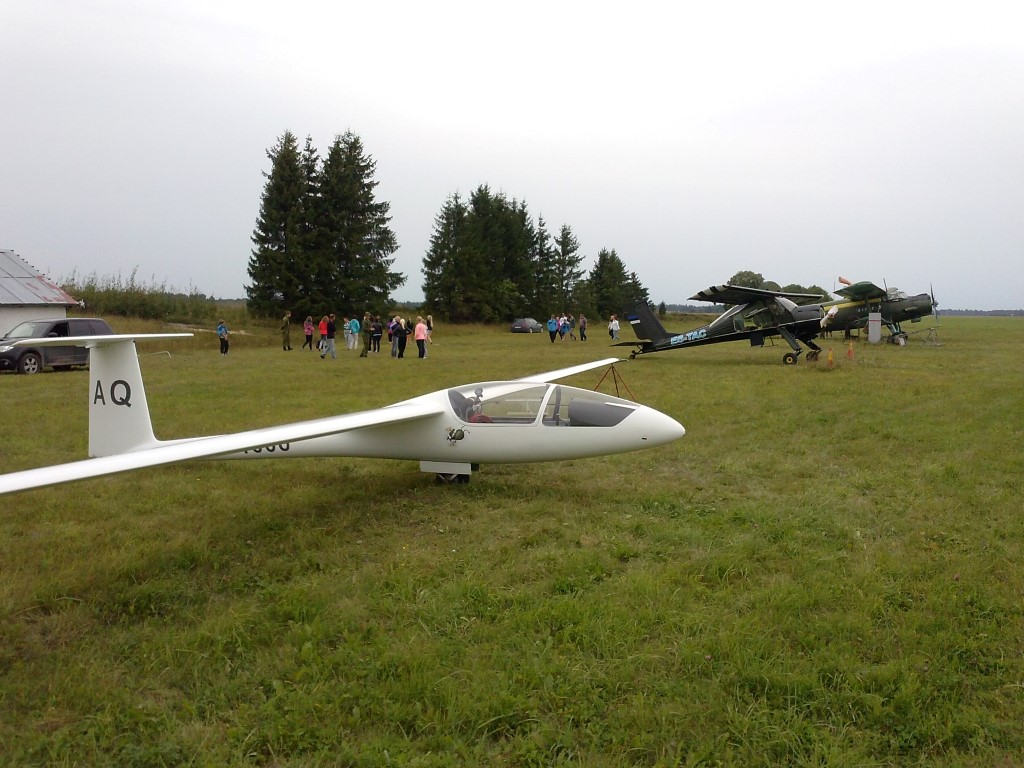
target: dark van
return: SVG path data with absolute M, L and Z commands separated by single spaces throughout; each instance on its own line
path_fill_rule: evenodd
M 112 335 L 113 331 L 106 321 L 96 318 L 65 318 L 61 319 L 34 320 L 22 322 L 0 339 L 0 371 L 15 371 L 26 374 L 36 373 L 47 367 L 59 370 L 77 366 L 87 366 L 89 361 L 89 350 L 83 347 L 69 346 L 12 346 L 10 342 L 23 339 L 79 336 Z

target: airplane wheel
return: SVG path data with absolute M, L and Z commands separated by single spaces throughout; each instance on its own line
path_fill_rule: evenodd
M 784 365 L 794 365 L 798 362 L 798 358 L 796 354 L 792 352 L 784 354 L 783 361 Z
M 443 484 L 468 484 L 470 479 L 470 474 L 444 473 L 436 473 L 436 482 Z

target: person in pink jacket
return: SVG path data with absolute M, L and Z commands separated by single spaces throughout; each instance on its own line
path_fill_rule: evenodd
M 313 344 L 314 324 L 311 316 L 307 316 L 303 324 L 303 328 L 305 337 L 305 340 L 302 346 L 302 349 L 309 347 L 310 351 L 313 351 Z
M 427 333 L 427 327 L 423 317 L 417 317 L 417 323 L 414 330 L 414 336 L 418 349 L 418 357 L 422 359 L 427 357 L 426 349 Z

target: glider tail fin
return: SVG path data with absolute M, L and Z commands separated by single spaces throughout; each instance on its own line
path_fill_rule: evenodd
M 671 336 L 661 324 L 648 304 L 642 301 L 638 303 L 625 313 L 625 317 L 632 326 L 638 339 L 654 342 L 669 338 Z
M 96 457 L 114 455 L 156 445 L 135 343 L 130 337 L 111 343 L 98 343 L 90 348 L 89 433 L 89 456 Z
M 104 337 L 91 337 L 85 345 L 90 348 L 89 419 L 89 456 L 96 457 L 115 455 L 155 446 L 160 443 L 154 436 L 148 404 L 135 343 L 136 339 L 175 338 L 187 337 L 193 334 L 144 334 L 136 336 L 117 335 Z

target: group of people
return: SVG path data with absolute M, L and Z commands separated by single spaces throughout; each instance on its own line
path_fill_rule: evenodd
M 362 318 L 344 316 L 341 325 L 346 350 L 361 349 L 360 358 L 381 351 L 381 341 L 386 334 L 392 357 L 404 358 L 409 335 L 413 337 L 417 346 L 419 358 L 427 358 L 427 346 L 432 343 L 433 319 L 431 315 L 417 317 L 415 324 L 399 315 L 383 322 L 380 317 L 365 313 Z M 321 359 L 337 359 L 336 339 L 338 327 L 336 314 L 331 313 L 322 317 L 316 326 L 311 315 L 302 322 L 305 340 L 301 348 L 314 350 L 314 334 L 320 335 L 315 347 L 320 353 Z M 291 311 L 285 313 L 280 325 L 283 351 L 292 350 L 290 342 Z
M 559 316 L 552 314 L 546 325 L 552 344 L 557 339 L 561 341 L 578 339 L 574 330 L 579 329 L 578 341 L 586 341 L 588 321 L 585 315 L 581 314 L 578 320 L 570 314 L 564 313 Z
M 384 324 L 379 317 L 365 313 L 361 321 L 356 317 L 343 317 L 342 329 L 347 350 L 359 349 L 361 334 L 364 339 L 361 357 L 380 352 L 381 340 L 386 333 L 392 357 L 403 358 L 410 334 L 414 338 L 420 359 L 428 358 L 427 347 L 432 343 L 433 315 L 417 316 L 415 324 L 397 314 Z M 320 353 L 320 357 L 336 359 L 336 314 L 323 315 L 318 325 L 314 325 L 312 316 L 308 316 L 303 323 L 305 339 L 301 349 L 313 349 L 314 331 L 320 332 L 316 348 Z M 552 315 L 546 324 L 552 344 L 557 340 L 577 340 L 575 329 L 579 330 L 578 341 L 586 341 L 588 321 L 583 313 L 577 319 L 567 312 L 560 316 Z M 281 321 L 282 347 L 284 351 L 292 350 L 290 341 L 291 311 L 286 311 Z M 216 329 L 222 355 L 227 355 L 229 350 L 229 331 L 224 320 L 220 320 Z M 617 316 L 612 314 L 608 326 L 609 337 L 618 341 L 620 327 Z

